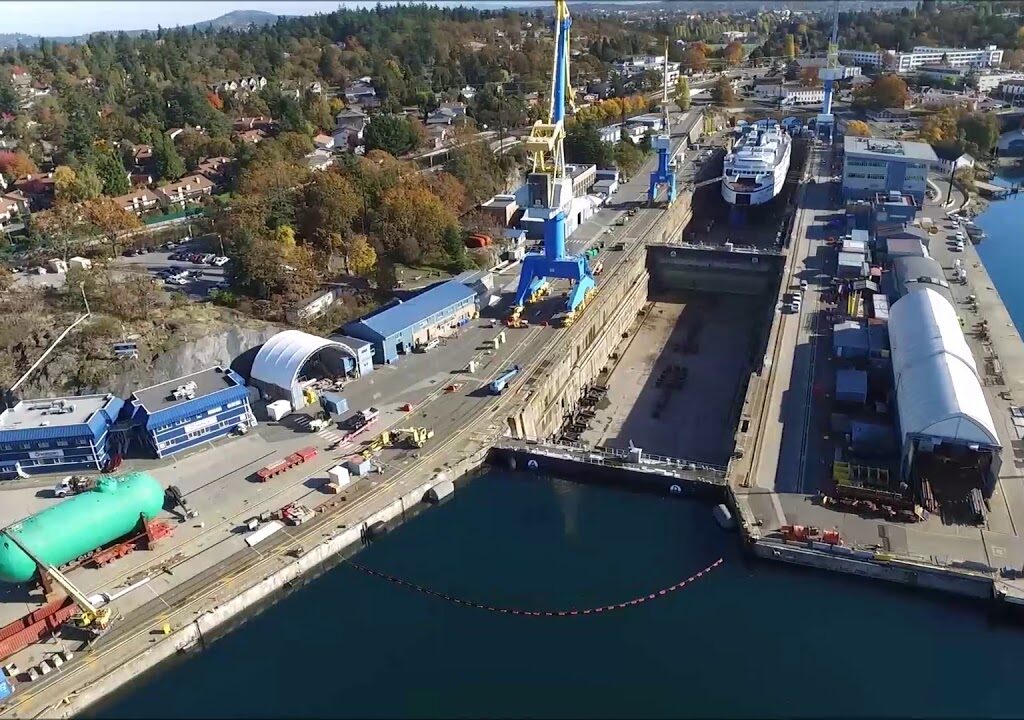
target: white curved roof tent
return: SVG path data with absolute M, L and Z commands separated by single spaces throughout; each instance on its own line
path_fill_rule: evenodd
M 905 439 L 910 436 L 925 437 L 938 441 L 999 447 L 999 440 L 973 357 L 965 339 L 954 308 L 938 293 L 930 289 L 913 290 L 895 302 L 890 310 L 889 331 L 900 426 Z
M 325 349 L 329 349 L 346 354 L 358 362 L 358 358 L 356 350 L 337 340 L 331 340 L 296 330 L 285 330 L 271 337 L 259 350 L 254 361 L 250 375 L 252 380 L 257 382 L 274 394 L 289 400 L 294 408 L 299 408 L 305 405 L 304 397 L 297 383 L 298 374 L 312 357 Z

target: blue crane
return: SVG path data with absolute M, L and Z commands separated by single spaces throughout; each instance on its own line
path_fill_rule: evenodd
M 832 109 L 834 86 L 835 81 L 840 80 L 844 77 L 844 68 L 839 65 L 838 58 L 838 27 L 839 11 L 838 0 L 836 0 L 833 10 L 833 20 L 832 31 L 826 58 L 826 64 L 819 72 L 819 77 L 823 80 L 824 86 L 822 112 L 818 116 L 816 122 L 816 129 L 819 136 L 824 136 L 830 143 L 833 134 L 834 120 Z
M 555 0 L 555 46 L 548 122 L 537 120 L 523 146 L 532 160 L 533 167 L 527 185 L 538 194 L 550 213 L 543 225 L 543 253 L 529 253 L 524 257 L 512 313 L 509 319 L 510 324 L 516 324 L 527 300 L 537 298 L 546 292 L 553 277 L 572 281 L 565 308 L 564 324 L 571 324 L 595 289 L 595 280 L 585 256 L 566 254 L 565 214 L 554 200 L 556 186 L 562 186 L 566 178 L 564 148 L 566 103 L 574 107 L 569 81 L 569 32 L 572 22 L 565 0 Z
M 661 133 L 653 139 L 653 146 L 657 153 L 658 159 L 657 168 L 651 172 L 648 196 L 648 203 L 652 206 L 657 199 L 660 187 L 665 186 L 667 193 L 667 204 L 673 203 L 677 197 L 676 177 L 671 165 L 671 137 L 668 108 L 668 48 L 666 43 L 663 65 L 662 129 Z

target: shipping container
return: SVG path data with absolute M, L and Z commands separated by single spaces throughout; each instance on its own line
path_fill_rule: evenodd
M 292 411 L 292 406 L 288 401 L 283 399 L 272 402 L 267 405 L 267 414 L 272 421 L 280 421 L 281 419 Z

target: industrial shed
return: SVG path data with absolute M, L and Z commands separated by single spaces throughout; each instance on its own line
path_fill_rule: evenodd
M 369 343 L 361 339 L 342 336 L 333 336 L 329 339 L 296 330 L 285 330 L 271 337 L 257 352 L 250 374 L 252 382 L 265 395 L 277 399 L 287 399 L 295 409 L 306 405 L 303 387 L 303 377 L 343 377 L 352 374 L 362 376 L 373 371 L 372 348 Z
M 0 477 L 23 476 L 36 473 L 99 471 L 107 466 L 113 453 L 110 430 L 125 403 L 111 394 L 85 396 L 28 400 L 21 401 L 0 413 Z
M 976 364 L 965 339 L 953 306 L 936 291 L 926 288 L 901 297 L 891 308 L 889 330 L 899 424 L 902 440 L 902 469 L 906 478 L 925 473 L 933 481 L 939 477 L 953 478 L 967 487 L 981 487 L 987 496 L 991 494 L 998 471 L 1000 443 L 982 387 Z
M 456 328 L 478 315 L 476 290 L 460 282 L 452 280 L 432 287 L 406 301 L 393 305 L 345 326 L 344 330 L 347 335 L 372 343 L 374 360 L 379 363 L 388 364 L 396 362 L 399 356 L 410 352 L 433 339 L 451 335 Z
M 231 433 L 240 426 L 250 427 L 257 424 L 249 403 L 248 390 L 242 378 L 232 370 L 219 367 L 214 367 L 143 389 L 135 391 L 128 400 L 132 422 L 137 428 L 145 444 L 153 450 L 158 458 L 163 458 Z

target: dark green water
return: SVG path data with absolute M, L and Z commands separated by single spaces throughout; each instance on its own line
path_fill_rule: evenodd
M 467 717 L 948 716 L 1020 716 L 1020 655 L 1024 631 L 991 621 L 978 605 L 874 583 L 742 559 L 735 536 L 721 532 L 706 505 L 519 475 L 493 474 L 461 487 L 449 502 L 410 521 L 356 556 L 357 562 L 451 594 L 495 605 L 539 609 L 602 605 L 631 598 L 674 583 L 722 556 L 726 563 L 678 593 L 616 613 L 574 618 L 511 617 L 454 605 L 340 566 L 256 617 L 193 658 L 141 679 L 135 688 L 94 713 L 102 717 Z

